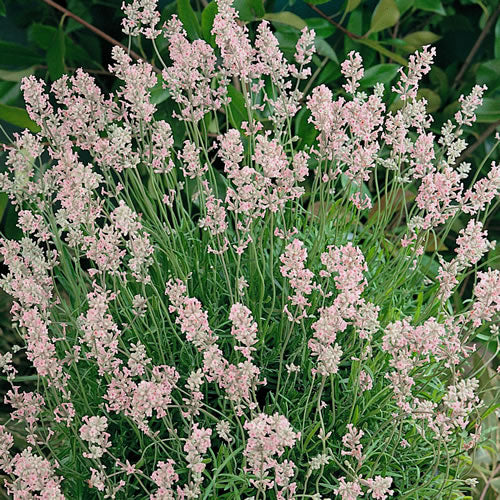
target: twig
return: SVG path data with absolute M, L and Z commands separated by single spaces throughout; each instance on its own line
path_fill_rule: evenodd
M 487 129 L 478 137 L 477 141 L 464 151 L 458 159 L 456 163 L 458 164 L 462 162 L 466 158 L 472 154 L 495 130 L 500 124 L 500 120 L 499 120 L 489 125 Z
M 493 14 L 489 18 L 480 34 L 470 52 L 456 77 L 452 87 L 453 89 L 457 88 L 480 46 L 484 40 L 495 21 L 497 17 L 500 13 L 500 4 Z
M 479 499 L 479 500 L 483 500 L 484 499 L 489 488 L 489 486 L 493 479 L 495 479 L 495 476 L 497 472 L 500 472 L 500 465 L 498 465 L 494 471 L 492 473 L 490 477 L 486 483 L 484 488 Z
M 359 39 L 364 38 L 361 36 L 353 33 L 349 31 L 340 24 L 333 20 L 330 16 L 326 15 L 323 11 L 314 5 L 312 4 L 307 3 L 308 6 L 322 17 L 327 20 L 333 25 L 346 34 L 349 38 L 354 39 Z
M 123 49 L 133 58 L 137 60 L 147 62 L 141 56 L 118 41 L 107 34 L 70 11 L 57 3 L 53 0 L 41 0 L 44 2 L 54 8 L 62 12 L 67 16 L 73 19 L 99 36 L 113 45 L 117 45 Z M 160 69 L 152 65 L 153 70 L 157 73 L 161 73 Z

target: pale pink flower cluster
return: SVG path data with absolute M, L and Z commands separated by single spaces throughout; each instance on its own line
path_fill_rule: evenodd
M 223 59 L 224 67 L 228 73 L 228 76 L 236 76 L 247 82 L 253 75 L 253 62 L 255 50 L 251 45 L 248 35 L 248 28 L 237 23 L 237 12 L 232 6 L 233 0 L 217 0 L 218 12 L 214 20 L 212 31 Z
M 172 16 L 166 25 L 165 35 L 169 43 L 169 53 L 172 64 L 165 68 L 162 73 L 164 85 L 170 92 L 173 98 L 179 105 L 181 109 L 180 115 L 176 112 L 174 116 L 182 120 L 197 123 L 208 111 L 217 111 L 221 106 L 230 102 L 227 93 L 228 81 L 223 72 L 219 72 L 216 62 L 217 58 L 213 49 L 209 44 L 202 40 L 189 41 L 183 28 L 177 16 Z M 217 85 L 212 87 L 212 81 L 216 79 Z
M 483 224 L 478 221 L 470 220 L 466 228 L 459 231 L 459 236 L 456 240 L 457 247 L 456 249 L 457 257 L 450 262 L 446 262 L 441 258 L 441 264 L 437 278 L 440 284 L 440 295 L 443 300 L 447 300 L 451 295 L 455 286 L 458 282 L 457 275 L 465 269 L 478 263 L 485 254 L 490 250 L 495 248 L 495 242 L 490 242 L 487 238 L 487 231 L 483 231 Z
M 475 182 L 475 184 L 465 192 L 462 198 L 462 204 L 461 209 L 466 213 L 473 215 L 484 210 L 487 204 L 500 195 L 500 166 L 493 162 L 492 167 L 488 173 L 487 176 Z
M 184 175 L 189 178 L 193 179 L 197 177 L 201 177 L 208 169 L 207 165 L 202 166 L 199 155 L 200 155 L 200 151 L 195 144 L 190 141 L 186 140 L 183 147 L 182 152 L 179 153 L 179 157 L 183 162 L 182 170 Z
M 431 65 L 436 54 L 436 49 L 428 45 L 423 46 L 423 50 L 409 57 L 408 70 L 406 74 L 403 69 L 400 69 L 400 80 L 397 85 L 392 87 L 393 92 L 397 93 L 403 101 L 416 98 L 419 82 L 431 69 Z
M 232 334 L 241 346 L 235 346 L 235 350 L 241 352 L 249 362 L 252 360 L 252 352 L 256 350 L 254 346 L 257 342 L 257 323 L 253 319 L 251 312 L 247 307 L 239 303 L 235 303 L 231 308 L 229 318 L 233 325 L 231 331 Z
M 192 342 L 203 355 L 203 366 L 202 371 L 208 382 L 215 381 L 219 387 L 225 390 L 228 399 L 237 403 L 236 409 L 238 413 L 242 414 L 242 405 L 246 404 L 250 408 L 255 408 L 256 404 L 251 401 L 251 394 L 256 384 L 265 382 L 258 382 L 260 372 L 259 368 L 252 363 L 250 355 L 253 342 L 252 338 L 256 333 L 256 327 L 248 311 L 242 308 L 240 303 L 231 313 L 232 320 L 235 324 L 234 335 L 243 344 L 242 351 L 248 355 L 246 360 L 236 365 L 228 362 L 218 345 L 218 338 L 210 327 L 208 321 L 208 313 L 202 309 L 199 299 L 186 297 L 186 286 L 179 280 L 169 280 L 166 285 L 166 292 L 171 302 L 170 311 L 178 314 L 176 322 L 188 340 Z M 192 394 L 197 400 L 187 405 L 197 408 L 199 404 L 199 382 L 192 389 Z
M 356 500 L 365 495 L 362 486 L 367 487 L 367 492 L 374 500 L 385 500 L 390 496 L 394 496 L 394 490 L 390 489 L 393 481 L 393 477 L 383 477 L 378 475 L 373 478 L 363 479 L 361 475 L 355 478 L 354 481 L 346 481 L 344 476 L 339 478 L 339 486 L 334 491 L 335 494 L 340 496 L 341 500 Z
M 14 385 L 6 394 L 4 398 L 4 404 L 9 405 L 14 410 L 10 412 L 10 417 L 14 420 L 19 420 L 26 423 L 26 429 L 28 433 L 27 441 L 34 445 L 36 444 L 36 438 L 35 433 L 37 425 L 39 421 L 39 416 L 42 412 L 45 406 L 44 398 L 39 394 L 32 392 L 19 392 L 19 387 Z
M 171 394 L 179 379 L 179 375 L 175 368 L 164 365 L 153 366 L 150 379 L 142 379 L 138 382 L 134 381 L 133 376 L 144 371 L 150 360 L 139 354 L 136 348 L 128 362 L 134 369 L 123 368 L 114 370 L 113 375 L 103 399 L 107 401 L 105 406 L 107 410 L 123 414 L 130 417 L 137 425 L 140 430 L 146 434 L 150 435 L 151 431 L 148 425 L 148 420 L 154 415 L 160 419 L 166 416 L 169 405 L 172 401 Z
M 366 482 L 369 488 L 368 493 L 376 500 L 386 500 L 389 496 L 393 496 L 394 492 L 390 487 L 394 479 L 390 477 L 383 477 L 379 475 L 374 478 L 367 479 Z
M 463 125 L 470 126 L 476 121 L 475 110 L 483 104 L 482 95 L 487 89 L 486 85 L 480 86 L 475 84 L 470 94 L 466 96 L 462 95 L 460 96 L 459 101 L 461 104 L 461 108 L 455 115 L 455 119 L 458 125 L 463 126 Z
M 313 372 L 325 376 L 337 373 L 339 364 L 342 354 L 342 348 L 336 341 L 337 333 L 345 331 L 348 325 L 352 323 L 356 326 L 360 339 L 369 339 L 379 326 L 377 318 L 378 312 L 377 307 L 361 298 L 362 293 L 367 282 L 363 275 L 367 268 L 363 254 L 358 248 L 349 243 L 341 247 L 328 246 L 327 251 L 321 254 L 321 262 L 327 269 L 319 271 L 320 277 L 329 278 L 335 272 L 334 282 L 339 293 L 331 306 L 318 308 L 320 315 L 318 320 L 311 325 L 314 332 L 313 338 L 309 340 L 308 345 L 313 355 L 318 357 L 318 363 L 317 368 L 313 368 Z
M 352 456 L 354 458 L 360 463 L 365 459 L 362 453 L 363 449 L 363 445 L 359 442 L 365 433 L 361 430 L 359 430 L 350 423 L 347 426 L 347 431 L 342 438 L 342 442 L 344 447 L 341 451 L 342 455 Z
M 479 281 L 475 287 L 473 292 L 475 300 L 472 307 L 471 316 L 474 328 L 478 326 L 484 321 L 490 321 L 499 315 L 500 311 L 500 271 L 489 269 L 485 272 L 478 272 L 477 274 Z
M 359 383 L 361 391 L 364 391 L 371 390 L 373 386 L 373 380 L 370 374 L 368 373 L 364 370 L 363 369 L 360 373 L 359 378 Z
M 178 481 L 179 477 L 174 468 L 175 462 L 171 459 L 169 459 L 165 462 L 161 461 L 157 463 L 157 468 L 153 473 L 151 477 L 154 482 L 158 487 L 157 491 L 154 494 L 150 495 L 150 500 L 175 500 L 176 497 L 173 488 L 174 483 Z
M 222 159 L 227 177 L 232 181 L 234 188 L 229 186 L 226 196 L 226 202 L 228 210 L 245 215 L 244 223 L 238 223 L 238 229 L 246 232 L 251 219 L 265 216 L 268 211 L 275 213 L 284 207 L 287 201 L 299 198 L 305 190 L 297 185 L 305 180 L 308 173 L 307 163 L 309 156 L 304 152 L 297 152 L 290 166 L 283 147 L 277 139 L 268 140 L 267 135 L 260 135 L 256 137 L 255 151 L 252 157 L 255 168 L 248 165 L 241 166 L 243 147 L 239 131 L 231 129 L 218 138 L 220 145 L 218 154 Z
M 83 453 L 83 456 L 87 458 L 100 459 L 111 445 L 110 439 L 110 434 L 106 432 L 108 425 L 107 418 L 105 417 L 91 416 L 93 417 L 84 416 L 82 420 L 84 423 L 79 430 L 81 439 L 87 442 L 89 451 Z
M 341 65 L 341 71 L 344 76 L 348 81 L 348 83 L 343 85 L 346 92 L 355 95 L 356 89 L 360 86 L 359 81 L 363 78 L 364 74 L 364 70 L 360 54 L 354 51 L 348 52 L 347 58 Z
M 362 210 L 370 206 L 370 201 L 366 194 L 361 192 L 361 183 L 368 180 L 375 165 L 380 147 L 379 138 L 384 120 L 385 105 L 382 99 L 383 87 L 376 87 L 375 92 L 367 98 L 364 94 L 357 94 L 350 102 L 341 97 L 333 101 L 333 94 L 326 86 L 320 85 L 314 89 L 307 99 L 307 106 L 311 113 L 310 121 L 320 133 L 317 139 L 319 148 L 312 147 L 311 150 L 320 162 L 326 159 L 330 161 L 332 166 L 315 174 L 321 177 L 323 182 L 334 181 L 342 172 L 350 179 L 357 190 L 351 195 L 351 199 L 357 208 Z M 358 80 L 363 74 L 362 60 L 358 53 L 353 52 L 344 64 L 343 72 L 349 79 L 349 83 L 344 86 L 354 94 L 359 84 Z
M 301 35 L 297 43 L 295 55 L 295 60 L 301 65 L 306 65 L 310 63 L 315 52 L 315 47 L 314 43 L 315 37 L 315 31 L 305 27 L 301 30 Z
M 142 34 L 149 39 L 155 39 L 161 34 L 160 30 L 154 29 L 160 20 L 160 15 L 157 9 L 157 0 L 133 0 L 131 4 L 123 1 L 122 10 L 126 17 L 122 20 L 123 30 L 124 33 L 131 36 L 138 36 Z
M 13 445 L 13 438 L 11 434 L 6 432 L 4 427 L 0 425 L 0 435 L 1 439 L 0 450 L 0 463 L 5 471 L 10 477 L 11 480 L 5 480 L 4 484 L 7 492 L 15 500 L 21 500 L 34 498 L 57 500 L 65 500 L 61 487 L 62 478 L 55 475 L 55 470 L 58 466 L 57 464 L 53 465 L 46 459 L 32 452 L 32 448 L 28 446 L 21 453 L 17 453 L 14 457 L 11 457 L 8 451 Z
M 142 121 L 148 123 L 152 121 L 153 114 L 156 109 L 154 105 L 150 103 L 150 94 L 149 90 L 157 84 L 157 79 L 150 64 L 143 62 L 132 64 L 131 58 L 121 47 L 115 46 L 112 53 L 115 64 L 110 66 L 110 71 L 114 73 L 118 78 L 124 81 L 125 85 L 116 93 L 121 99 L 121 104 L 133 120 Z
M 432 355 L 438 360 L 445 360 L 445 366 L 457 365 L 460 361 L 462 355 L 466 355 L 470 349 L 465 346 L 459 335 L 461 331 L 460 318 L 456 321 L 451 318 L 443 324 L 437 322 L 435 318 L 431 318 L 421 325 L 413 327 L 405 320 L 389 324 L 386 328 L 386 333 L 383 339 L 382 349 L 392 354 L 391 366 L 396 369 L 385 376 L 390 380 L 398 406 L 405 413 L 418 420 L 425 420 L 433 432 L 440 438 L 449 439 L 453 426 L 458 426 L 456 415 L 447 415 L 446 411 L 440 410 L 436 411 L 436 404 L 426 399 L 414 395 L 412 389 L 415 384 L 412 372 L 415 368 L 429 362 Z M 460 388 L 464 383 L 469 388 L 467 395 L 469 399 L 461 398 L 458 404 L 464 403 L 457 412 L 461 417 L 460 424 L 462 428 L 469 423 L 469 415 L 479 407 L 481 401 L 472 393 L 475 386 L 473 380 L 461 380 L 456 387 L 449 387 L 450 394 L 457 390 L 462 393 Z
M 359 497 L 364 495 L 360 484 L 357 480 L 355 481 L 346 481 L 344 477 L 339 477 L 339 484 L 338 488 L 335 488 L 334 491 L 335 495 L 339 495 L 342 500 L 357 500 Z
M 296 488 L 296 484 L 289 481 L 294 475 L 294 463 L 288 460 L 280 463 L 275 457 L 281 457 L 287 448 L 292 448 L 300 437 L 300 433 L 294 432 L 287 419 L 283 416 L 276 413 L 271 416 L 262 413 L 244 423 L 244 427 L 248 432 L 249 437 L 243 454 L 247 459 L 247 471 L 258 477 L 249 481 L 261 491 L 272 488 L 275 484 L 281 488 L 281 494 L 288 493 L 293 494 Z M 274 469 L 275 475 L 273 480 L 269 473 Z
M 212 236 L 216 236 L 225 233 L 228 227 L 228 224 L 226 218 L 226 211 L 222 201 L 214 196 L 213 192 L 209 192 L 205 202 L 206 216 L 200 219 L 199 226 L 209 231 Z
M 191 433 L 184 446 L 184 451 L 186 454 L 187 467 L 192 471 L 192 479 L 182 490 L 178 487 L 178 494 L 180 498 L 197 498 L 201 493 L 200 487 L 203 481 L 202 475 L 207 465 L 203 461 L 203 456 L 211 446 L 210 437 L 212 433 L 211 429 L 198 428 L 198 424 L 194 423 Z
M 280 260 L 283 264 L 280 268 L 281 275 L 289 280 L 290 287 L 294 290 L 294 294 L 288 297 L 291 302 L 296 307 L 296 311 L 293 315 L 289 310 L 287 305 L 285 311 L 290 321 L 298 322 L 302 319 L 307 317 L 306 308 L 311 305 L 306 296 L 310 295 L 317 286 L 313 280 L 315 274 L 304 266 L 307 259 L 307 250 L 302 241 L 296 238 L 285 248 L 285 252 L 280 256 Z

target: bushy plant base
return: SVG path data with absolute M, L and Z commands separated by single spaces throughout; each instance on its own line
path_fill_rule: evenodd
M 7 271 L 0 284 L 13 297 L 12 318 L 25 342 L 23 347 L 38 376 L 38 389 L 28 393 L 17 383 L 11 352 L 0 355 L 0 366 L 12 386 L 5 399 L 12 409 L 10 422 L 0 428 L 0 461 L 7 491 L 15 498 L 285 499 L 292 498 L 463 498 L 468 490 L 466 454 L 481 438 L 481 418 L 490 410 L 479 400 L 477 374 L 465 372 L 465 363 L 477 333 L 496 330 L 500 303 L 500 272 L 489 268 L 483 258 L 493 247 L 482 224 L 496 205 L 500 182 L 500 168 L 494 164 L 486 177 L 477 179 L 481 167 L 455 163 L 465 147 L 461 128 L 472 125 L 484 88 L 475 87 L 455 116 L 435 137 L 424 99 L 417 100 L 418 82 L 429 72 L 435 51 L 428 47 L 412 56 L 392 91 L 401 103 L 399 111 L 387 112 L 381 83 L 368 95 L 357 90 L 364 71 L 360 55 L 353 52 L 341 66 L 347 83 L 335 92 L 321 85 L 305 97 L 301 90 L 311 73 L 308 67 L 314 52 L 314 31 L 303 30 L 292 64 L 283 57 L 268 23 L 261 23 L 252 42 L 229 0 L 218 1 L 212 29 L 214 46 L 200 40 L 190 41 L 176 17 L 160 28 L 154 1 L 136 0 L 125 7 L 124 32 L 149 39 L 162 63 L 159 41 L 169 49 L 161 77 L 144 61 L 133 62 L 123 49 L 114 48 L 112 70 L 123 83 L 113 95 L 106 97 L 83 71 L 56 81 L 48 93 L 33 76 L 22 82 L 28 111 L 41 132 L 20 134 L 8 155 L 9 172 L 1 175 L 0 182 L 18 208 L 21 240 L 2 240 L 0 251 Z M 171 122 L 182 125 L 186 136 L 176 137 L 169 122 L 156 119 L 150 92 L 161 81 L 178 108 Z M 430 257 L 425 249 L 445 236 L 460 213 L 471 219 L 457 240 L 455 258 Z M 304 112 L 314 133 L 310 141 L 296 136 L 294 116 Z M 464 307 L 452 298 L 466 278 L 474 285 Z M 19 451 L 12 430 L 20 423 L 26 428 L 27 446 Z

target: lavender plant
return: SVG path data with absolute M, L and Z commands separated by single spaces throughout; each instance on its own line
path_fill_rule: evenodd
M 136 0 L 125 6 L 124 33 L 149 39 L 165 67 L 159 76 L 145 61 L 133 62 L 123 49 L 114 47 L 111 70 L 122 83 L 114 94 L 106 97 L 83 70 L 54 82 L 49 93 L 33 76 L 22 81 L 27 110 L 41 132 L 22 132 L 8 153 L 9 171 L 0 177 L 0 183 L 18 209 L 21 240 L 1 240 L 0 252 L 7 270 L 0 284 L 13 297 L 12 318 L 24 341 L 22 348 L 39 376 L 36 391 L 22 390 L 9 352 L 0 355 L 0 366 L 12 387 L 4 400 L 12 409 L 9 422 L 0 428 L 0 461 L 7 491 L 16 499 L 111 498 L 202 499 L 375 498 L 467 498 L 467 453 L 481 440 L 481 419 L 496 408 L 481 403 L 477 375 L 466 364 L 477 334 L 486 330 L 497 336 L 500 305 L 500 271 L 488 267 L 483 257 L 495 244 L 488 241 L 484 221 L 499 203 L 500 167 L 493 163 L 487 177 L 477 179 L 483 165 L 455 164 L 466 145 L 461 136 L 463 127 L 472 125 L 484 88 L 478 87 L 461 99 L 462 109 L 435 136 L 424 99 L 416 99 L 419 82 L 429 72 L 435 52 L 430 46 L 412 56 L 392 91 L 402 103 L 398 112 L 386 111 L 383 84 L 376 84 L 371 93 L 357 92 L 364 71 L 361 57 L 353 51 L 341 66 L 346 83 L 338 94 L 322 85 L 303 95 L 314 50 L 314 32 L 304 28 L 292 62 L 286 61 L 268 24 L 262 21 L 252 42 L 229 0 L 219 0 L 213 25 L 214 47 L 201 40 L 190 41 L 176 16 L 160 27 L 154 0 Z M 431 268 L 426 245 L 448 233 L 455 219 L 464 214 L 471 219 L 457 240 L 456 257 Z M 156 119 L 150 92 L 159 79 L 178 108 L 173 119 L 185 128 L 185 139 L 174 136 L 169 122 Z M 294 116 L 305 107 L 316 136 L 311 146 L 296 136 Z M 466 278 L 475 284 L 463 310 L 451 299 Z M 14 440 L 19 423 L 25 427 L 27 445 L 20 451 Z M 385 230 L 394 219 L 407 222 L 400 234 Z M 164 63 L 157 43 L 166 37 L 169 59 Z

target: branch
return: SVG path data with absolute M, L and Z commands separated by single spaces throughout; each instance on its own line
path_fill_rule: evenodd
M 456 77 L 452 87 L 453 89 L 457 88 L 463 77 L 466 71 L 470 65 L 476 53 L 484 40 L 499 14 L 500 14 L 500 4 L 493 14 L 489 18 L 471 50 L 460 70 Z
M 147 62 L 138 54 L 124 45 L 107 34 L 70 11 L 57 3 L 53 0 L 41 0 L 50 6 L 62 12 L 67 16 L 73 19 L 102 38 L 108 42 L 113 45 L 117 45 L 123 49 L 133 58 L 139 61 Z M 157 73 L 162 73 L 156 66 L 152 66 L 154 71 Z
M 479 136 L 475 143 L 465 150 L 457 160 L 456 163 L 457 165 L 461 163 L 464 159 L 471 155 L 486 139 L 493 133 L 500 124 L 500 120 L 499 120 L 489 125 L 487 129 Z
M 329 16 L 324 13 L 324 12 L 314 5 L 312 4 L 307 3 L 308 6 L 322 17 L 327 20 L 333 25 L 346 34 L 349 38 L 354 39 L 359 39 L 364 38 L 361 36 L 353 33 L 349 31 L 340 24 L 335 21 Z

